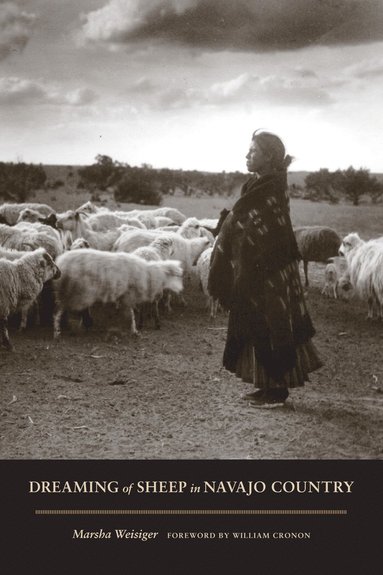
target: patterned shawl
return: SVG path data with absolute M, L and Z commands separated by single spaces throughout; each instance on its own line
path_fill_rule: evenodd
M 224 366 L 234 373 L 237 361 L 245 345 L 250 342 L 254 344 L 257 360 L 262 363 L 271 376 L 277 378 L 296 365 L 296 347 L 311 338 L 315 332 L 306 308 L 297 265 L 299 254 L 290 218 L 285 174 L 273 174 L 258 178 L 252 177 L 243 185 L 242 193 L 223 225 L 212 254 L 208 288 L 211 295 L 218 300 L 224 308 L 230 310 L 229 326 L 224 356 Z

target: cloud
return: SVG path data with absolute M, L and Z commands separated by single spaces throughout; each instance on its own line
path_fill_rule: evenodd
M 53 105 L 84 106 L 94 102 L 97 98 L 96 93 L 88 88 L 81 88 L 71 91 L 65 91 L 56 86 L 51 85 L 47 86 L 42 82 L 15 77 L 4 77 L 0 79 L 0 105 L 43 105 L 48 104 Z
M 328 93 L 315 82 L 302 81 L 293 77 L 285 77 L 273 75 L 262 77 L 250 74 L 243 74 L 225 83 L 218 83 L 213 85 L 209 90 L 208 99 L 216 103 L 224 102 L 229 103 L 233 103 L 244 102 L 250 104 L 263 102 L 271 105 L 296 106 L 314 105 L 321 106 L 330 104 L 332 100 Z
M 190 108 L 217 108 L 225 106 L 236 106 L 251 107 L 259 105 L 300 107 L 304 106 L 319 107 L 327 106 L 335 102 L 329 93 L 322 85 L 324 79 L 320 80 L 312 73 L 302 76 L 293 70 L 290 76 L 271 75 L 264 77 L 246 73 L 223 82 L 215 83 L 205 89 L 185 88 L 174 85 L 164 88 L 158 85 L 151 85 L 146 94 L 150 99 L 145 101 L 145 105 L 164 110 Z M 327 86 L 332 87 L 331 79 L 327 79 Z
M 370 78 L 375 79 L 383 78 L 383 61 L 378 62 L 370 62 L 362 64 L 359 64 L 357 68 L 354 72 L 355 77 L 361 79 Z
M 35 20 L 35 16 L 24 11 L 13 2 L 0 3 L 0 60 L 4 59 L 11 54 L 20 52 L 24 49 L 32 34 L 33 26 Z
M 138 43 L 147 45 L 155 41 L 170 44 L 176 44 L 212 50 L 272 51 L 297 49 L 313 45 L 356 44 L 383 40 L 383 3 L 379 0 L 235 0 L 144 0 L 111 0 L 101 8 L 88 13 L 84 18 L 82 33 L 85 40 L 115 46 L 130 46 Z

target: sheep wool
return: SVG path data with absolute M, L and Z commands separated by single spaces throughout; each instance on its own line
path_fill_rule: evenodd
M 208 280 L 210 268 L 210 263 L 213 247 L 210 247 L 205 250 L 202 253 L 199 257 L 196 265 L 198 278 L 199 278 L 204 295 L 206 296 L 210 319 L 214 319 L 216 317 L 218 305 L 218 300 L 214 299 L 210 294 L 208 290 Z
M 40 248 L 12 261 L 5 259 L 0 259 L 0 341 L 7 349 L 12 349 L 12 344 L 10 343 L 7 325 L 9 315 L 18 311 L 26 312 L 35 300 L 41 291 L 45 282 L 53 278 L 59 278 L 60 271 L 49 255 L 43 248 Z
M 135 255 L 121 252 L 115 253 L 102 252 L 92 249 L 80 249 L 64 253 L 57 259 L 61 272 L 61 278 L 54 284 L 57 301 L 57 309 L 54 319 L 54 337 L 60 335 L 60 320 L 64 311 L 81 311 L 90 307 L 97 302 L 108 303 L 119 303 L 126 314 L 130 315 L 132 332 L 137 334 L 133 310 L 136 305 L 143 302 L 152 302 L 156 296 L 166 289 L 179 293 L 183 287 L 182 277 L 183 271 L 179 262 L 167 260 L 156 262 L 148 262 Z
M 337 256 L 341 243 L 341 239 L 337 232 L 331 228 L 324 226 L 303 226 L 294 228 L 294 232 L 300 254 L 303 261 L 305 278 L 305 286 L 309 286 L 308 273 L 308 262 L 326 262 L 330 257 Z

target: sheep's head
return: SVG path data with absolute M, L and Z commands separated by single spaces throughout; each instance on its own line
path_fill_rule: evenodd
M 72 210 L 68 210 L 67 212 L 57 215 L 57 221 L 56 225 L 58 229 L 66 230 L 69 231 L 74 232 L 76 228 L 77 224 L 80 220 L 80 212 Z
M 90 245 L 88 241 L 81 237 L 74 240 L 70 247 L 70 251 L 71 250 L 86 248 L 90 248 Z
M 162 256 L 164 260 L 174 254 L 174 243 L 172 239 L 166 237 L 162 237 L 155 240 L 154 240 L 153 244 L 158 248 Z
M 96 206 L 90 201 L 89 201 L 85 203 L 78 208 L 77 211 L 89 214 L 93 214 L 97 212 L 98 210 Z
M 45 249 L 42 248 L 38 250 L 39 254 L 39 263 L 40 267 L 43 271 L 43 281 L 45 282 L 51 279 L 57 279 L 61 276 L 61 272 L 53 260 L 51 256 L 47 253 Z
M 31 222 L 38 222 L 42 216 L 38 211 L 28 208 L 26 208 L 21 211 L 17 220 L 17 223 L 24 221 Z
M 351 283 L 350 278 L 348 272 L 341 277 L 337 283 L 336 289 L 337 291 L 338 297 L 347 301 L 351 298 L 354 292 L 353 287 Z
M 176 293 L 180 293 L 183 289 L 183 269 L 180 261 L 174 261 L 166 260 L 168 261 L 161 262 L 163 266 L 165 273 L 165 278 L 164 282 L 163 289 L 167 289 Z
M 187 219 L 183 222 L 183 223 L 178 231 L 180 234 L 187 238 L 199 237 L 201 234 L 201 227 L 200 223 L 197 218 L 191 217 Z
M 359 233 L 351 233 L 349 234 L 343 238 L 341 245 L 339 249 L 339 255 L 344 256 L 352 250 L 362 243 L 362 241 L 358 234 Z

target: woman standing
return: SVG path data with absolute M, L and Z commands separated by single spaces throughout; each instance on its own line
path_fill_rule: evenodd
M 288 396 L 288 388 L 302 386 L 308 378 L 308 374 L 322 366 L 311 339 L 315 332 L 306 306 L 298 268 L 299 254 L 290 218 L 289 203 L 287 192 L 287 168 L 293 159 L 285 153 L 285 148 L 280 138 L 269 132 L 257 131 L 253 134 L 250 148 L 246 157 L 248 171 L 255 174 L 243 185 L 241 196 L 227 217 L 218 236 L 212 255 L 209 279 L 209 292 L 226 309 L 230 311 L 227 337 L 223 360 L 223 366 L 246 382 L 253 383 L 259 390 L 246 396 L 255 405 L 276 404 L 283 403 Z

